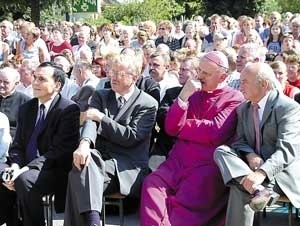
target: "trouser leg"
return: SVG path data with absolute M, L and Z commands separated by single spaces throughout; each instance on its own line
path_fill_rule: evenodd
M 23 220 L 23 226 L 45 226 L 44 212 L 42 198 L 46 194 L 53 193 L 55 186 L 59 186 L 59 184 L 55 184 L 57 177 L 56 179 L 55 175 L 52 170 L 46 171 L 41 171 L 34 169 L 32 169 L 26 172 L 25 172 L 18 177 L 15 181 L 15 187 L 18 201 L 21 207 L 22 216 Z
M 250 208 L 249 204 L 250 200 L 251 197 L 249 193 L 241 189 L 236 185 L 232 185 L 231 187 L 230 185 L 230 192 L 227 210 L 226 217 L 226 226 L 252 226 L 253 222 L 254 215 L 254 211 Z
M 74 167 L 69 174 L 68 186 L 67 193 L 65 213 L 64 222 L 64 226 L 79 226 L 86 225 L 86 215 L 91 211 L 97 211 L 100 215 L 102 208 L 102 199 L 103 193 L 106 194 L 119 191 L 119 186 L 117 176 L 115 172 L 116 169 L 113 160 L 109 160 L 105 161 L 98 155 L 96 150 L 92 150 L 92 157 L 89 165 L 80 170 Z

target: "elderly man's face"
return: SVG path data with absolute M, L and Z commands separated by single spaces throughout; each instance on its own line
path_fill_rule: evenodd
M 33 77 L 34 71 L 29 68 L 28 65 L 24 64 L 22 64 L 19 70 L 20 75 L 20 79 L 21 83 L 25 84 L 27 85 L 32 83 L 33 79 Z
M 14 76 L 12 76 L 9 74 L 5 72 L 0 72 L 0 95 L 4 97 L 8 96 L 12 94 L 16 87 L 19 83 Z
M 237 59 L 237 71 L 240 72 L 242 71 L 248 62 L 251 62 L 252 58 L 251 60 L 250 54 L 248 49 L 241 48 L 238 54 Z
M 202 57 L 200 61 L 199 67 L 198 78 L 200 81 L 202 86 L 202 90 L 207 91 L 213 91 L 217 88 L 219 84 L 223 82 L 225 78 L 224 72 L 222 72 L 222 68 L 221 68 L 215 63 L 208 59 L 204 57 Z
M 10 34 L 11 33 L 11 29 L 9 27 L 6 23 L 1 23 L 0 26 L 1 30 L 1 34 L 3 38 L 7 38 Z
M 258 69 L 253 66 L 254 65 L 250 65 L 245 68 L 242 71 L 240 75 L 240 90 L 246 99 L 251 101 L 252 102 L 257 103 L 265 94 L 266 90 L 263 86 L 261 82 L 258 81 L 257 78 Z
M 194 67 L 191 61 L 187 60 L 185 61 L 183 61 L 180 65 L 179 73 L 179 77 L 178 79 L 180 84 L 183 85 L 187 82 L 188 79 L 193 78 L 197 78 L 197 68 Z
M 124 65 L 120 64 L 113 64 L 112 66 L 113 70 L 112 68 L 109 72 L 111 80 L 111 84 L 112 90 L 119 94 L 123 95 L 129 92 L 131 87 L 135 82 L 137 78 L 137 76 L 133 74 L 133 73 L 129 68 Z
M 150 58 L 149 65 L 149 72 L 152 78 L 157 82 L 163 80 L 163 77 L 167 70 L 167 66 L 165 62 L 164 61 L 162 56 L 158 56 L 156 57 Z

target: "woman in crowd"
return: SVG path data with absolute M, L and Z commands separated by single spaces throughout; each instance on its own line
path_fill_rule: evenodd
M 15 58 L 19 60 L 26 59 L 30 59 L 32 60 L 40 63 L 45 62 L 50 60 L 50 56 L 47 48 L 45 43 L 42 39 L 38 38 L 40 37 L 40 32 L 38 28 L 32 23 L 30 22 L 24 22 L 21 27 L 21 29 L 22 39 L 17 43 L 16 54 Z
M 61 54 L 63 50 L 67 49 L 72 50 L 72 45 L 65 40 L 64 40 L 61 32 L 59 28 L 58 27 L 54 27 L 56 28 L 53 28 L 53 41 L 49 43 L 49 45 L 48 47 L 51 58 L 52 61 L 56 55 L 60 55 Z
M 268 54 L 278 55 L 281 51 L 281 47 L 282 35 L 281 23 L 277 21 L 276 21 L 271 25 L 270 30 L 270 32 L 269 37 L 266 42 L 265 46 L 267 47 L 268 51 L 267 55 Z
M 118 51 L 119 49 L 119 42 L 115 39 L 114 34 L 114 29 L 113 25 L 108 23 L 105 23 L 100 26 L 100 33 L 102 36 L 102 37 L 96 48 L 96 51 L 95 56 L 103 56 L 112 51 Z

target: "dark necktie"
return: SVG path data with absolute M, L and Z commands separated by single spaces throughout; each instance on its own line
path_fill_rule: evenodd
M 26 163 L 28 163 L 37 157 L 38 152 L 37 143 L 37 138 L 44 124 L 45 120 L 45 108 L 44 104 L 41 104 L 39 110 L 38 121 L 37 121 L 34 129 L 30 138 L 29 142 L 27 146 L 26 153 Z
M 124 105 L 126 101 L 124 97 L 123 96 L 119 96 L 121 97 L 118 97 L 118 113 Z
M 260 154 L 260 127 L 259 125 L 260 123 L 258 109 L 259 109 L 259 105 L 257 104 L 252 104 L 253 110 L 253 120 L 255 132 L 255 149 L 257 154 Z

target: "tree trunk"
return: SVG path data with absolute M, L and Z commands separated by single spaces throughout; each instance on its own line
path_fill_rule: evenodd
M 30 0 L 31 16 L 31 21 L 34 22 L 37 27 L 39 26 L 40 20 L 40 0 Z

